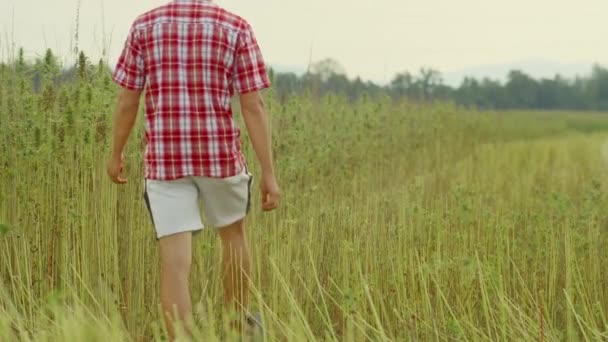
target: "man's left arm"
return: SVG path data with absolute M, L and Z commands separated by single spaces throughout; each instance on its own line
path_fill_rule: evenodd
M 119 94 L 114 117 L 113 140 L 111 157 L 108 163 L 108 174 L 113 182 L 117 184 L 124 184 L 128 181 L 120 175 L 124 167 L 124 159 L 123 152 L 135 123 L 139 107 L 140 99 L 142 91 L 135 90 L 122 89 Z
M 123 151 L 134 125 L 139 107 L 140 98 L 146 82 L 144 54 L 136 24 L 134 24 L 129 32 L 115 70 L 113 74 L 113 79 L 121 88 L 118 97 L 117 106 L 115 112 L 114 121 L 112 153 L 108 165 L 108 174 L 113 182 L 119 184 L 123 184 L 128 181 L 120 176 L 124 165 Z

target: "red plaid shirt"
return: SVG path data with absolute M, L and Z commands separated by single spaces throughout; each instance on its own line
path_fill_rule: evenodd
M 200 0 L 177 0 L 139 16 L 135 21 L 130 31 L 113 76 L 114 81 L 122 87 L 132 90 L 145 90 L 146 121 L 145 178 L 159 180 L 172 180 L 188 176 L 200 176 L 223 178 L 239 174 L 245 162 L 241 152 L 240 130 L 233 120 L 231 105 L 231 100 L 235 92 L 242 94 L 267 88 L 270 84 L 261 52 L 251 27 L 244 19 L 208 1 Z

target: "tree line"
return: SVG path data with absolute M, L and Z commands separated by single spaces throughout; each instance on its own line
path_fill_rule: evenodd
M 480 80 L 472 77 L 465 78 L 458 87 L 450 87 L 442 82 L 441 73 L 434 69 L 424 68 L 416 74 L 405 72 L 397 74 L 388 85 L 381 86 L 372 82 L 364 82 L 361 78 L 349 79 L 337 60 L 327 59 L 312 65 L 307 72 L 299 76 L 294 73 L 284 73 L 272 72 L 274 88 L 280 98 L 285 98 L 294 93 L 310 91 L 318 95 L 329 93 L 339 94 L 355 99 L 365 94 L 372 96 L 390 96 L 396 99 L 405 98 L 416 102 L 449 101 L 465 106 L 488 109 L 586 110 L 608 111 L 608 69 L 600 65 L 593 66 L 590 75 L 570 79 L 557 75 L 553 78 L 536 79 L 520 70 L 510 71 L 505 82 L 485 78 Z
M 485 109 L 519 109 L 608 111 L 608 69 L 598 64 L 592 67 L 591 74 L 570 79 L 557 75 L 553 78 L 536 79 L 522 71 L 514 70 L 510 72 L 505 82 L 489 79 L 465 78 L 458 87 L 452 87 L 443 83 L 441 73 L 431 68 L 423 68 L 416 74 L 405 72 L 396 75 L 388 85 L 381 85 L 359 78 L 349 79 L 341 65 L 333 59 L 326 59 L 311 65 L 305 74 L 299 75 L 294 73 L 270 71 L 274 92 L 284 102 L 293 94 L 310 93 L 316 97 L 331 93 L 355 100 L 363 96 L 379 97 L 388 95 L 396 100 L 405 99 L 418 102 L 449 101 L 463 106 Z M 86 78 L 90 75 L 111 74 L 111 69 L 103 59 L 93 65 L 84 53 L 80 52 L 74 65 L 63 67 L 50 49 L 40 58 L 33 61 L 26 61 L 21 48 L 13 62 L 0 64 L 1 71 L 13 70 L 29 79 L 34 91 L 40 91 L 44 78 L 62 82 Z

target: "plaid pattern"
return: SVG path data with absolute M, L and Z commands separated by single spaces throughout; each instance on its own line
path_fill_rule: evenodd
M 188 176 L 202 176 L 220 178 L 233 176 L 242 171 L 245 162 L 241 152 L 240 130 L 233 120 L 231 102 L 235 92 L 242 94 L 268 88 L 270 84 L 263 58 L 251 26 L 243 19 L 208 1 L 194 0 L 176 0 L 137 17 L 130 31 L 113 75 L 114 82 L 127 89 L 134 90 L 145 90 L 146 120 L 145 178 L 157 180 L 172 180 Z

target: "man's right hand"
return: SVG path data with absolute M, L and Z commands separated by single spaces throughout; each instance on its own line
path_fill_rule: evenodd
M 279 204 L 281 193 L 280 195 L 280 190 L 274 174 L 263 174 L 261 182 L 261 189 L 263 205 L 263 211 L 271 211 L 277 208 Z
M 261 166 L 262 172 L 261 188 L 263 207 L 263 211 L 272 211 L 278 207 L 280 198 L 280 190 L 275 177 L 274 172 L 270 133 L 268 116 L 264 107 L 264 102 L 262 96 L 257 90 L 240 96 L 240 100 L 242 112 L 249 136 Z

